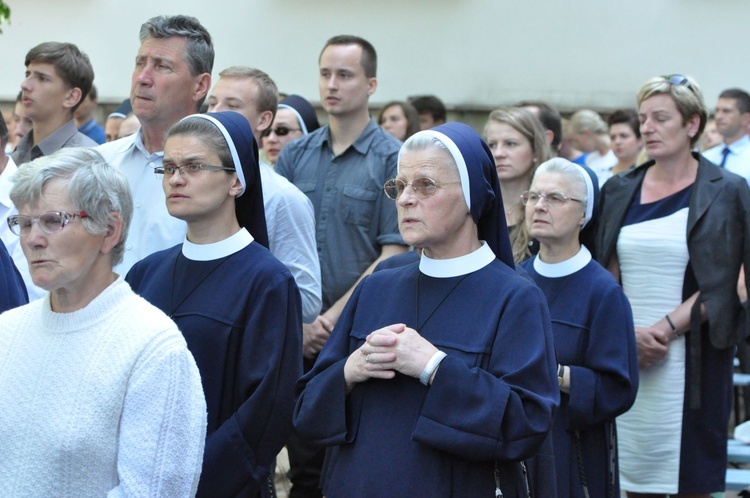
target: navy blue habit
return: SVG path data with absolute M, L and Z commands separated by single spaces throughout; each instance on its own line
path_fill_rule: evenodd
M 487 146 L 470 127 L 456 122 L 433 128 L 457 146 L 467 166 L 471 193 L 471 212 L 479 230 L 479 237 L 492 250 L 489 263 L 477 270 L 448 277 L 428 276 L 412 255 L 363 279 L 354 291 L 313 369 L 300 380 L 294 416 L 295 428 L 302 437 L 328 448 L 321 485 L 328 498 L 359 496 L 380 497 L 492 497 L 499 487 L 504 497 L 527 497 L 527 478 L 521 461 L 535 453 L 545 441 L 552 424 L 552 413 L 559 400 L 551 325 L 543 294 L 532 282 L 515 272 L 494 162 Z M 446 354 L 430 386 L 398 373 L 390 380 L 371 379 L 355 386 L 347 396 L 343 369 L 348 357 L 364 343 L 368 333 L 393 323 L 405 323 Z
M 236 252 L 213 259 L 188 259 L 182 244 L 154 254 L 133 266 L 126 278 L 133 290 L 166 313 L 174 320 L 183 334 L 199 369 L 206 398 L 208 414 L 207 437 L 202 471 L 197 496 L 211 497 L 224 496 L 269 496 L 276 455 L 282 449 L 292 429 L 291 417 L 294 404 L 294 386 L 302 371 L 302 324 L 300 295 L 293 276 L 268 250 L 256 147 L 248 121 L 238 113 L 223 112 L 199 116 L 205 119 L 213 118 L 221 124 L 225 138 L 236 150 L 247 184 L 245 194 L 236 201 L 240 225 L 249 231 L 254 240 Z

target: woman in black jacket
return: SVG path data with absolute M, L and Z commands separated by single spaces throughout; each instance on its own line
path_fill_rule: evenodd
M 733 347 L 745 337 L 746 322 L 736 287 L 742 266 L 750 264 L 750 193 L 745 180 L 714 165 L 691 151 L 707 122 L 701 91 L 693 79 L 678 74 L 649 79 L 639 91 L 637 99 L 641 130 L 650 161 L 607 182 L 602 191 L 602 216 L 597 239 L 599 259 L 621 282 L 633 309 L 640 368 L 640 388 L 633 409 L 618 419 L 621 484 L 630 497 L 647 495 L 704 496 L 724 489 L 728 416 L 731 404 Z

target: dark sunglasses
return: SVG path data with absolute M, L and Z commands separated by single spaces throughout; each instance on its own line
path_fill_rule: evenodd
M 289 128 L 285 126 L 277 126 L 279 127 L 266 129 L 262 134 L 263 137 L 267 137 L 273 132 L 278 136 L 284 136 L 288 135 L 291 131 L 301 131 L 301 128 Z

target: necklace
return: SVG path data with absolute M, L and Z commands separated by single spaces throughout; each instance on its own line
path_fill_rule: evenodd
M 470 273 L 463 275 L 453 286 L 450 290 L 441 300 L 424 321 L 420 324 L 419 316 L 420 302 L 419 296 L 420 294 L 420 284 L 422 273 L 419 271 L 416 287 L 416 326 L 417 324 L 416 330 L 421 331 L 424 326 L 448 298 Z
M 180 257 L 184 257 L 180 252 L 175 259 L 173 267 L 172 284 L 170 292 L 170 311 L 168 315 L 171 319 L 175 312 L 213 273 L 216 270 L 226 261 L 230 259 L 231 255 L 225 257 L 217 264 L 206 273 L 206 274 L 175 306 L 174 302 L 174 298 L 176 283 L 177 265 Z

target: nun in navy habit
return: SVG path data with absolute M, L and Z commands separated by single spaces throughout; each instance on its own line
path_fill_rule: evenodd
M 561 394 L 561 404 L 556 413 L 551 437 L 554 454 L 558 498 L 620 497 L 615 426 L 615 417 L 627 411 L 635 401 L 638 385 L 638 362 L 632 313 L 627 299 L 621 287 L 608 271 L 593 259 L 587 247 L 579 242 L 583 229 L 595 215 L 598 191 L 596 178 L 579 166 L 560 157 L 542 163 L 535 173 L 530 190 L 522 194 L 528 233 L 540 242 L 540 251 L 534 258 L 521 265 L 544 292 L 550 311 L 558 364 L 558 378 Z
M 172 317 L 184 335 L 200 371 L 207 402 L 208 417 L 207 438 L 198 496 L 268 496 L 272 491 L 272 475 L 275 458 L 290 435 L 295 383 L 302 371 L 301 340 L 302 336 L 300 295 L 292 275 L 267 249 L 267 238 L 258 160 L 258 150 L 249 124 L 243 116 L 232 111 L 187 117 L 173 126 L 166 135 L 163 168 L 159 168 L 170 214 L 187 222 L 187 234 L 183 244 L 154 254 L 137 263 L 125 278 L 135 291 Z
M 406 242 L 424 251 L 419 261 L 371 274 L 358 285 L 312 370 L 300 380 L 293 424 L 301 436 L 328 448 L 321 484 L 326 497 L 376 496 L 447 497 L 527 496 L 526 471 L 521 461 L 538 451 L 552 425 L 552 413 L 559 400 L 551 325 L 543 294 L 532 282 L 516 274 L 504 219 L 501 196 L 493 158 L 485 142 L 469 127 L 459 123 L 450 123 L 410 136 L 400 151 L 398 176 L 385 184 L 386 194 L 396 201 L 400 231 Z

